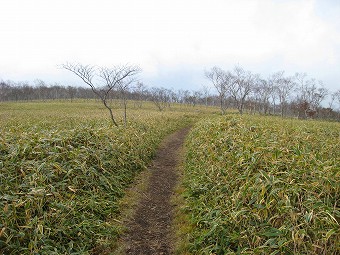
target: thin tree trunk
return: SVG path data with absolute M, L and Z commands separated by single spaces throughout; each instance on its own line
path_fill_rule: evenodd
M 128 125 L 127 124 L 127 101 L 125 97 L 126 96 L 123 96 L 123 100 L 124 112 L 124 126 Z
M 107 105 L 106 100 L 102 99 L 102 101 L 105 107 L 109 110 L 111 119 L 113 123 L 117 128 L 118 126 L 118 125 L 114 118 L 113 113 L 111 108 Z
M 220 96 L 220 102 L 221 114 L 224 115 L 223 102 L 223 98 L 224 97 Z

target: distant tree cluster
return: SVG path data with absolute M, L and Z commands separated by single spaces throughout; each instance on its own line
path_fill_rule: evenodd
M 61 99 L 65 100 L 82 99 L 100 99 L 92 90 L 90 87 L 74 86 L 71 85 L 65 86 L 58 84 L 48 84 L 41 80 L 35 80 L 33 85 L 28 82 L 22 82 L 6 81 L 0 80 L 0 102 L 9 101 L 22 101 L 45 100 L 54 100 Z M 147 101 L 154 102 L 155 105 L 162 104 L 160 110 L 170 107 L 174 103 L 183 104 L 189 106 L 195 106 L 198 104 L 210 106 L 215 105 L 216 97 L 208 93 L 208 88 L 205 95 L 202 91 L 178 90 L 170 89 L 162 87 L 148 87 L 142 82 L 138 81 L 124 88 L 125 96 L 127 100 L 134 100 L 134 105 L 141 109 L 143 101 Z M 121 99 L 121 95 L 122 87 L 117 86 L 117 88 L 112 89 L 107 93 L 106 98 L 110 100 L 115 99 Z
M 105 107 L 109 109 L 111 118 L 116 126 L 110 103 L 115 99 L 121 100 L 121 105 L 125 109 L 124 119 L 126 124 L 126 108 L 128 100 L 132 100 L 135 107 L 141 108 L 144 101 L 153 102 L 156 108 L 161 111 L 171 107 L 174 103 L 192 107 L 197 105 L 214 106 L 219 106 L 222 114 L 228 109 L 237 109 L 240 114 L 246 113 L 253 114 L 290 116 L 302 119 L 311 118 L 333 119 L 340 121 L 340 89 L 332 93 L 323 86 L 322 82 L 309 77 L 304 73 L 297 73 L 293 76 L 287 76 L 284 71 L 277 72 L 264 79 L 259 75 L 245 70 L 239 66 L 235 66 L 230 72 L 218 67 L 214 67 L 205 72 L 205 76 L 214 87 L 205 86 L 197 90 L 189 90 L 181 89 L 177 90 L 161 87 L 149 87 L 137 80 L 135 75 L 141 71 L 138 66 L 117 66 L 110 69 L 79 65 L 66 64 L 61 67 L 74 73 L 84 81 L 86 87 L 65 86 L 58 84 L 47 84 L 41 80 L 35 80 L 33 85 L 27 82 L 0 81 L 0 101 L 61 100 L 86 99 L 99 99 L 104 103 Z
M 301 119 L 320 117 L 318 118 L 339 119 L 340 101 L 340 89 L 334 92 L 331 92 L 323 86 L 322 81 L 317 81 L 313 78 L 308 78 L 306 73 L 297 73 L 293 76 L 287 76 L 283 70 L 272 74 L 267 79 L 263 79 L 259 74 L 255 74 L 245 70 L 239 66 L 235 66 L 233 70 L 226 71 L 216 66 L 205 72 L 206 78 L 210 81 L 218 93 L 220 109 L 223 114 L 228 107 L 237 109 L 241 115 L 245 110 L 251 113 L 268 114 L 286 116 L 294 116 Z M 328 97 L 330 97 L 327 103 L 327 107 L 321 105 Z
M 86 99 L 95 98 L 95 96 L 90 88 L 82 87 L 69 86 L 65 86 L 58 84 L 47 84 L 41 80 L 35 80 L 33 85 L 28 82 L 20 82 L 6 81 L 0 80 L 0 101 L 21 101 L 44 100 L 67 99 L 72 100 L 76 98 L 82 98 Z

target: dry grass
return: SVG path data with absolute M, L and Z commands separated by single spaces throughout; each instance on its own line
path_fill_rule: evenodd
M 121 225 L 117 220 L 121 207 L 119 202 L 129 184 L 134 180 L 135 176 L 146 168 L 161 140 L 169 133 L 188 124 L 197 113 L 186 111 L 169 111 L 161 113 L 148 108 L 142 109 L 129 109 L 129 122 L 127 127 L 121 126 L 117 128 L 112 127 L 106 111 L 97 101 L 56 102 L 1 103 L 0 145 L 0 253 L 9 254 L 80 254 L 98 253 L 112 248 L 115 244 L 117 237 L 122 230 Z
M 288 120 L 283 120 L 276 118 L 254 117 L 250 116 L 236 117 L 228 116 L 210 120 L 203 120 L 195 127 L 188 140 L 184 182 L 186 188 L 184 195 L 186 202 L 184 210 L 190 217 L 190 224 L 195 227 L 190 231 L 189 251 L 193 254 L 338 254 L 340 250 L 340 230 L 339 226 L 340 214 L 339 206 L 340 182 L 340 123 Z

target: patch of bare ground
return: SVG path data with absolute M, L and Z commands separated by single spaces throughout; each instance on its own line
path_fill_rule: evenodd
M 180 162 L 180 154 L 184 140 L 190 128 L 184 128 L 169 136 L 164 140 L 161 146 L 158 150 L 154 159 L 149 169 L 149 174 L 147 182 L 147 187 L 140 189 L 139 200 L 135 207 L 131 218 L 127 223 L 127 231 L 123 235 L 121 242 L 124 251 L 122 253 L 128 255 L 132 254 L 135 255 L 139 254 L 148 255 L 163 255 L 172 254 L 172 244 L 173 240 L 171 227 L 174 210 L 174 206 L 171 203 L 171 198 L 177 183 L 178 176 L 177 169 Z

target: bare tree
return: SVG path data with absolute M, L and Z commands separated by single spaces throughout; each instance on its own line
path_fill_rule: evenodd
M 0 102 L 3 101 L 5 101 L 6 100 L 8 96 L 7 97 L 8 92 L 10 89 L 11 88 L 5 81 L 1 80 L 0 83 Z
M 235 102 L 238 110 L 241 115 L 243 113 L 244 105 L 245 101 L 247 97 L 251 92 L 254 86 L 257 76 L 248 71 L 245 71 L 242 67 L 238 66 L 235 66 L 235 67 L 232 74 L 232 78 L 233 82 L 231 83 L 230 90 L 231 96 Z
M 69 99 L 70 97 L 71 102 L 72 102 L 77 92 L 77 89 L 71 86 L 67 86 L 67 91 Z
M 168 89 L 166 89 L 166 91 L 168 95 L 168 107 L 170 108 L 172 104 L 176 102 L 177 98 L 177 94 L 175 90 L 172 88 Z
M 278 97 L 280 105 L 280 113 L 281 117 L 283 117 L 285 113 L 288 102 L 289 97 L 291 94 L 295 85 L 293 77 L 284 77 L 284 71 L 281 71 L 274 74 L 273 75 L 273 81 L 276 93 Z
M 314 78 L 306 80 L 307 74 L 303 73 L 296 73 L 294 77 L 298 86 L 296 90 L 296 101 L 298 105 L 299 117 L 301 118 L 304 114 L 304 118 L 313 116 L 317 113 L 319 106 L 320 108 L 321 103 L 329 93 L 327 89 L 323 87 L 323 83 L 320 81 L 317 82 Z
M 296 83 L 296 88 L 295 90 L 297 94 L 296 95 L 297 100 L 298 102 L 302 102 L 307 101 L 307 93 L 306 95 L 307 87 L 307 74 L 305 73 L 295 73 L 294 79 Z
M 330 93 L 330 102 L 329 100 L 328 105 L 329 105 L 327 117 L 330 118 L 332 113 L 336 114 L 337 112 L 338 118 L 339 120 L 340 118 L 340 89 L 337 90 L 337 91 Z
M 189 91 L 188 97 L 186 99 L 187 104 L 192 106 L 195 107 L 199 101 L 202 96 L 202 93 L 199 91 L 191 91 L 191 94 Z
M 152 87 L 149 91 L 150 99 L 156 106 L 160 112 L 161 111 L 164 110 L 168 105 L 169 107 L 170 97 L 169 90 L 168 90 L 164 88 Z
M 127 94 L 129 91 L 129 86 L 136 80 L 129 78 L 131 79 L 123 80 L 117 83 L 117 90 L 119 91 L 122 101 L 124 113 L 123 115 L 124 123 L 125 127 L 127 123 Z
M 270 75 L 267 80 L 268 86 L 269 91 L 270 89 L 269 97 L 270 101 L 270 105 L 272 109 L 270 114 L 275 115 L 276 113 L 276 108 L 278 96 L 277 93 L 277 79 L 282 76 L 281 72 L 277 72 Z
M 104 105 L 109 111 L 112 122 L 115 126 L 119 126 L 118 125 L 113 115 L 113 111 L 108 102 L 110 92 L 111 92 L 119 86 L 124 87 L 129 84 L 134 80 L 134 76 L 142 70 L 137 66 L 125 65 L 115 66 L 112 68 L 101 67 L 97 67 L 89 65 L 75 64 L 67 63 L 60 66 L 73 73 L 83 80 L 84 83 L 90 86 L 92 90 L 100 99 Z
M 207 107 L 208 105 L 208 100 L 211 95 L 210 94 L 210 88 L 208 86 L 202 85 L 201 92 L 201 93 L 203 97 L 205 106 Z
M 182 103 L 188 105 L 190 104 L 190 98 L 191 94 L 189 90 L 183 90 L 182 93 Z
M 147 89 L 145 85 L 141 82 L 137 82 L 133 89 L 133 91 L 135 95 L 135 104 L 138 108 L 142 108 L 142 103 L 145 98 L 145 96 Z
M 306 92 L 308 96 L 308 103 L 310 104 L 310 108 L 313 110 L 317 110 L 319 106 L 320 108 L 321 103 L 325 98 L 328 94 L 328 90 L 325 88 L 324 87 L 322 82 L 320 81 L 318 81 L 318 86 L 315 80 L 316 79 L 311 79 L 308 83 L 307 89 Z
M 335 97 L 337 100 L 337 101 L 340 108 L 340 89 L 338 90 L 335 92 L 334 91 Z
M 49 98 L 48 97 L 49 90 L 47 85 L 43 80 L 39 79 L 35 79 L 34 82 L 35 85 L 38 90 L 38 94 L 39 100 L 44 100 L 44 101 Z
M 258 79 L 256 86 L 254 86 L 253 94 L 254 93 L 255 94 L 255 98 L 258 102 L 258 111 L 261 112 L 266 115 L 268 113 L 270 104 L 269 100 L 273 93 L 273 87 L 271 82 L 270 79 L 264 80 L 266 79 Z
M 314 86 L 313 83 L 315 83 L 315 79 L 307 80 L 307 74 L 305 73 L 296 73 L 294 77 L 297 87 L 296 85 L 295 93 L 296 91 L 295 98 L 296 96 L 295 102 L 297 106 L 296 106 L 298 113 L 298 118 L 300 119 L 304 119 L 308 117 L 309 116 L 314 116 L 316 112 L 315 110 L 311 108 L 311 91 L 314 90 Z
M 232 81 L 232 77 L 229 72 L 226 72 L 220 68 L 215 66 L 210 71 L 206 71 L 205 74 L 206 78 L 208 78 L 216 89 L 219 95 L 219 97 L 221 113 L 224 114 L 226 109 L 225 105 L 225 101 L 228 91 L 228 89 Z
M 339 104 L 339 108 L 340 106 L 340 89 L 332 93 L 331 94 L 331 98 L 329 104 L 329 108 L 333 108 L 334 101 L 336 104 L 338 100 Z

